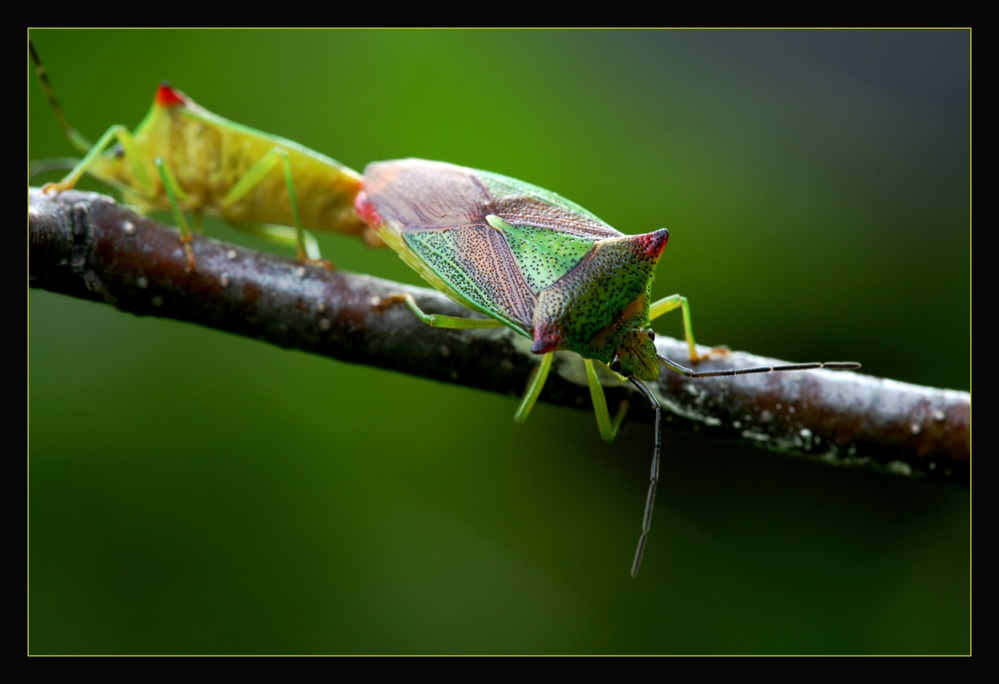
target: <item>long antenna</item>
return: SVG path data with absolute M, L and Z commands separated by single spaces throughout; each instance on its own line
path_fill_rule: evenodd
M 637 576 L 641 564 L 651 525 L 652 514 L 659 481 L 661 442 L 661 405 L 651 390 L 636 378 L 632 377 L 628 379 L 646 398 L 655 412 L 655 436 L 654 449 L 650 473 L 650 482 L 642 522 L 642 529 L 636 550 L 631 570 L 631 577 Z M 762 366 L 743 369 L 728 369 L 709 371 L 695 371 L 658 354 L 661 362 L 674 371 L 687 377 L 695 378 L 720 377 L 777 372 L 820 369 L 837 370 L 854 370 L 862 367 L 857 362 L 818 362 L 772 366 Z
M 658 485 L 660 464 L 661 440 L 661 406 L 658 400 L 648 388 L 640 381 L 632 377 L 630 381 L 648 400 L 655 412 L 655 434 L 654 449 L 650 474 L 650 481 L 642 523 L 642 530 L 636 550 L 631 570 L 631 576 L 636 577 L 640 567 L 649 533 L 655 497 Z
M 49 79 L 45 68 L 31 41 L 29 39 L 29 52 L 37 74 L 60 127 L 73 146 L 84 153 L 89 152 L 94 145 L 70 126 L 62 108 L 58 101 L 53 87 Z

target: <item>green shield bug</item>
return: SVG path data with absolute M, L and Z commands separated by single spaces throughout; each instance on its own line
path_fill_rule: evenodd
M 679 307 L 692 364 L 727 351 L 721 347 L 699 356 L 691 327 L 688 300 L 678 294 L 651 302 L 652 279 L 670 234 L 665 228 L 642 235 L 624 235 L 582 207 L 550 191 L 498 174 L 418 158 L 369 164 L 364 173 L 364 186 L 355 203 L 359 215 L 421 276 L 456 302 L 491 317 L 487 320 L 426 314 L 408 294 L 397 297 L 428 325 L 445 328 L 483 328 L 505 326 L 532 340 L 531 352 L 543 355 L 513 419 L 525 421 L 545 384 L 555 351 L 574 351 L 583 358 L 600 436 L 609 443 L 617 434 L 626 406 L 612 419 L 594 363 L 600 363 L 634 385 L 655 411 L 655 441 L 641 533 L 631 570 L 637 576 L 648 537 L 659 479 L 661 406 L 645 382 L 656 381 L 662 366 L 692 378 L 826 368 L 841 370 L 860 368 L 853 362 L 811 363 L 697 372 L 657 353 L 650 321 Z
M 816 363 L 697 372 L 658 354 L 650 321 L 679 307 L 692 364 L 728 351 L 721 347 L 699 356 L 695 344 L 687 299 L 676 294 L 651 302 L 652 277 L 669 236 L 665 228 L 642 235 L 624 235 L 582 207 L 554 193 L 515 179 L 441 162 L 409 159 L 368 164 L 364 174 L 363 188 L 355 203 L 359 215 L 422 277 L 458 303 L 491 317 L 487 321 L 423 313 L 410 295 L 400 295 L 390 301 L 402 301 L 428 325 L 447 328 L 481 328 L 505 326 L 532 340 L 531 352 L 543 355 L 513 418 L 524 422 L 543 388 L 555 351 L 574 351 L 583 358 L 600 435 L 607 442 L 614 440 L 626 408 L 625 404 L 612 420 L 594 363 L 600 363 L 635 386 L 655 411 L 655 439 L 647 498 L 631 573 L 637 575 L 648 537 L 659 475 L 661 447 L 661 406 L 653 391 L 644 383 L 656 381 L 663 365 L 688 377 L 712 377 L 822 368 L 855 369 L 860 365 L 852 362 Z

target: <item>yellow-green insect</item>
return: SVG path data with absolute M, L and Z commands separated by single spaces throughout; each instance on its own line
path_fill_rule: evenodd
M 600 364 L 635 385 L 656 412 L 655 437 L 648 494 L 631 575 L 637 575 L 648 537 L 660 470 L 660 402 L 645 383 L 657 381 L 662 365 L 689 377 L 715 377 L 788 370 L 858 368 L 856 363 L 816 363 L 696 372 L 658 354 L 650 321 L 679 307 L 692 363 L 728 352 L 721 347 L 701 356 L 696 349 L 687 299 L 677 294 L 652 302 L 651 289 L 655 269 L 669 237 L 666 228 L 642 235 L 623 235 L 583 208 L 551 192 L 516 179 L 441 162 L 411 159 L 368 164 L 356 204 L 358 213 L 421 276 L 458 303 L 491 317 L 486 320 L 426 314 L 408 294 L 397 297 L 428 325 L 447 328 L 480 328 L 506 326 L 532 340 L 531 351 L 543 356 L 513 418 L 524 422 L 540 394 L 556 351 L 572 351 L 582 356 L 601 438 L 613 441 L 627 408 L 624 404 L 612 420 L 595 365 Z
M 55 114 L 69 141 L 85 156 L 62 181 L 45 186 L 46 192 L 72 189 L 85 173 L 121 191 L 124 200 L 141 210 L 173 210 L 191 268 L 195 265 L 191 242 L 191 232 L 183 213 L 190 212 L 198 222 L 203 215 L 216 216 L 244 230 L 294 244 L 300 259 L 321 262 L 317 243 L 307 230 L 359 236 L 372 246 L 383 245 L 376 233 L 357 216 L 352 205 L 361 185 L 360 175 L 331 158 L 292 142 L 227 120 L 200 107 L 180 91 L 166 84 L 159 85 L 150 111 L 133 132 L 121 125 L 111 126 L 94 145 L 68 125 L 33 45 L 28 47 Z

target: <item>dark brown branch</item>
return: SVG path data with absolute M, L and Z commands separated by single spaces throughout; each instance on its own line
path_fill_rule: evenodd
M 466 317 L 470 313 L 437 292 L 341 271 L 334 271 L 196 236 L 193 243 L 198 269 L 190 272 L 176 230 L 134 214 L 101 194 L 70 192 L 49 196 L 31 190 L 29 277 L 31 286 L 110 304 L 129 313 L 178 319 L 349 362 L 360 363 L 511 395 L 520 395 L 537 360 L 528 351 L 529 342 L 509 330 L 446 330 L 427 327 L 400 304 L 379 311 L 378 304 L 387 296 L 410 291 L 426 311 Z M 970 469 L 970 396 L 964 392 L 928 388 L 842 371 L 807 371 L 712 379 L 688 379 L 665 369 L 656 388 L 671 424 L 744 440 L 774 450 L 820 458 L 836 464 L 873 467 L 894 473 L 968 484 Z M 591 410 L 582 364 L 568 354 L 560 354 L 541 399 Z M 626 384 L 608 379 L 608 399 L 612 405 L 627 397 L 632 404 L 632 418 L 652 420 L 645 401 Z M 735 352 L 721 360 L 701 363 L 697 370 L 781 364 L 785 362 Z M 683 343 L 659 336 L 659 351 L 670 358 L 686 359 Z

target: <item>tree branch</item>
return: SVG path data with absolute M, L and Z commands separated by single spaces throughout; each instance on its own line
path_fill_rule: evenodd
M 123 311 L 186 321 L 309 352 L 519 397 L 538 358 L 528 352 L 529 341 L 508 330 L 450 330 L 427 327 L 400 304 L 379 311 L 378 304 L 387 296 L 409 291 L 426 311 L 466 317 L 470 313 L 436 291 L 320 267 L 195 236 L 193 244 L 198 270 L 190 271 L 176 230 L 129 211 L 103 195 L 71 191 L 49 196 L 31 189 L 29 223 L 29 285 L 114 306 Z M 664 369 L 655 388 L 671 424 L 752 443 L 773 450 L 819 458 L 834 464 L 869 467 L 901 475 L 968 484 L 970 473 L 970 395 L 965 392 L 928 388 L 842 371 L 786 372 L 734 378 L 689 379 Z M 541 400 L 591 410 L 583 366 L 570 354 L 559 354 Z M 652 414 L 643 398 L 628 385 L 608 377 L 607 394 L 612 406 L 627 397 L 632 418 L 651 422 Z M 704 362 L 697 369 L 775 365 L 786 362 L 735 352 L 719 360 Z M 685 343 L 659 335 L 656 342 L 662 355 L 685 361 Z

